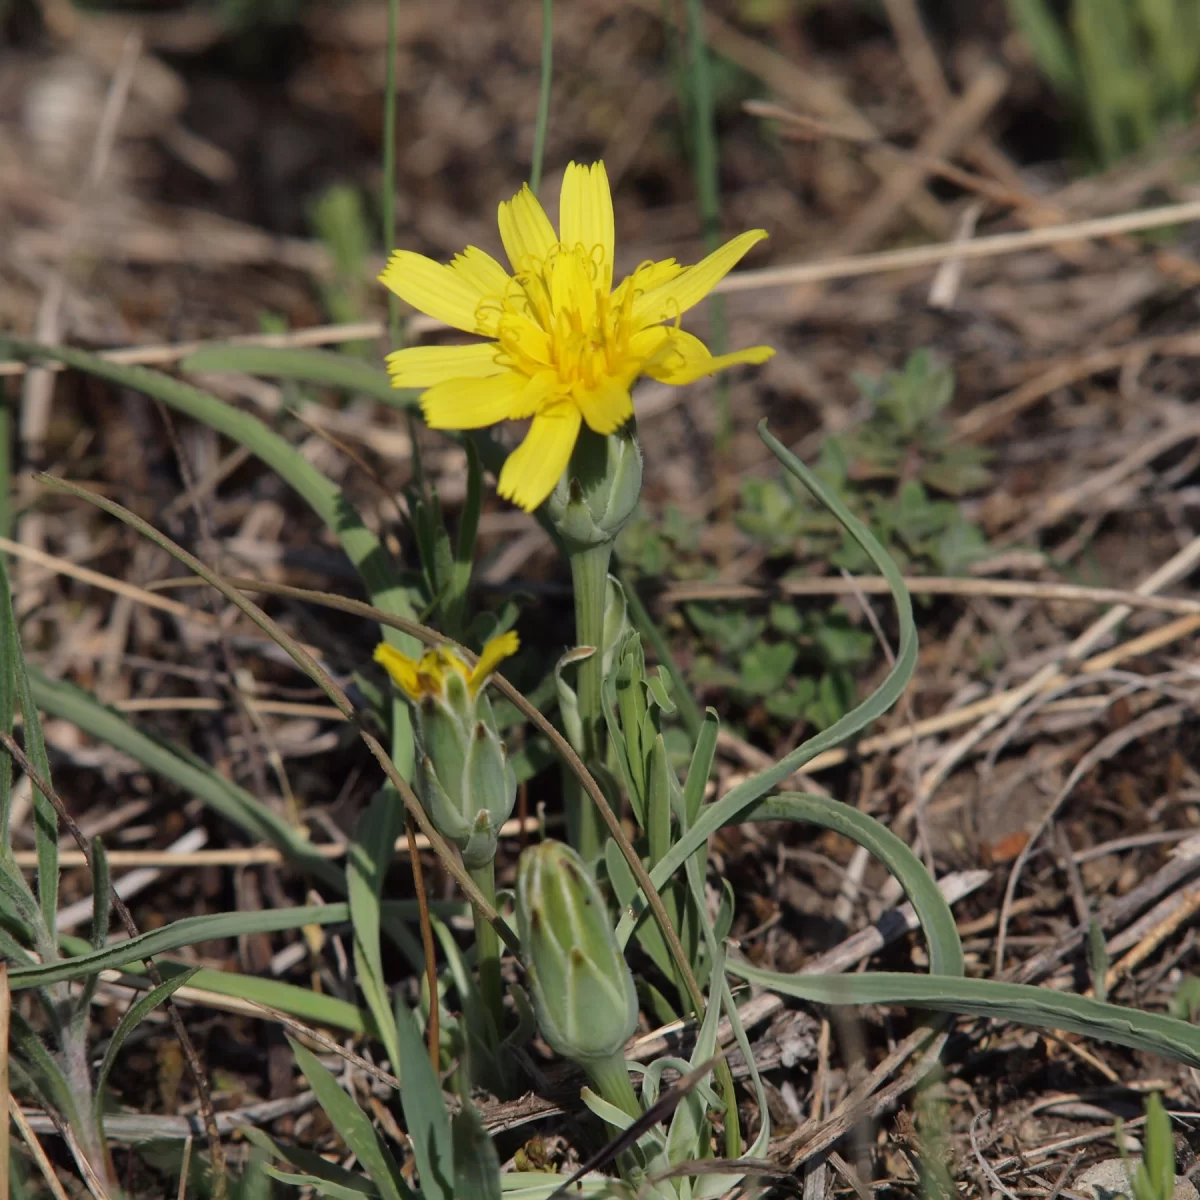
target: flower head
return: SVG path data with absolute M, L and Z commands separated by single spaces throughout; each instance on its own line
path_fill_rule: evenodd
M 442 645 L 427 651 L 418 661 L 386 643 L 378 644 L 374 654 L 374 660 L 385 668 L 393 681 L 408 698 L 418 704 L 427 699 L 446 699 L 453 675 L 464 685 L 470 699 L 474 700 L 483 686 L 502 660 L 514 654 L 519 647 L 518 635 L 511 631 L 487 641 L 474 667 L 469 666 L 456 652 Z
M 547 1043 L 558 1053 L 584 1064 L 618 1055 L 637 1025 L 637 1007 L 634 981 L 615 936 L 604 901 L 578 854 L 565 844 L 549 839 L 522 852 L 518 867 L 516 904 L 521 946 L 539 1027 Z
M 499 208 L 499 231 L 513 274 L 484 251 L 470 245 L 447 266 L 410 251 L 395 251 L 379 279 L 406 302 L 451 326 L 489 340 L 469 346 L 414 346 L 390 354 L 387 363 L 395 387 L 426 387 L 421 406 L 430 427 L 456 430 L 486 427 L 503 420 L 533 418 L 527 437 L 506 461 L 499 480 L 499 493 L 530 512 L 544 501 L 567 466 L 582 423 L 601 435 L 613 433 L 634 414 L 630 388 L 641 374 L 669 384 L 684 384 L 738 363 L 764 363 L 774 352 L 764 345 L 714 357 L 700 340 L 678 328 L 681 315 L 701 300 L 766 232 L 757 229 L 740 235 L 691 268 L 672 260 L 647 261 L 613 287 L 614 229 L 611 195 L 604 166 L 570 163 L 562 182 L 558 233 L 528 186 Z
M 518 786 L 488 698 L 482 689 L 501 661 L 518 650 L 517 634 L 510 632 L 488 641 L 473 669 L 454 651 L 443 646 L 427 652 L 417 661 L 388 644 L 377 646 L 375 657 L 414 706 L 420 752 L 416 779 L 418 795 L 436 828 L 459 847 L 467 867 L 479 867 L 494 858 L 500 826 L 511 816 Z

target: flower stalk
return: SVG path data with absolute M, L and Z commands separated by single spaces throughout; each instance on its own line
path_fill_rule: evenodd
M 461 851 L 464 867 L 493 908 L 496 898 L 494 863 L 500 828 L 512 813 L 517 793 L 516 778 L 484 688 L 501 661 L 518 650 L 517 634 L 509 632 L 487 642 L 473 667 L 452 650 L 441 646 L 414 660 L 387 643 L 378 646 L 375 656 L 415 711 L 418 752 L 416 780 L 418 795 L 435 828 Z M 505 1018 L 499 937 L 490 922 L 474 911 L 480 988 L 499 1039 L 504 1034 Z
M 612 553 L 612 541 L 604 541 L 598 545 L 579 549 L 568 554 L 573 586 L 577 645 L 594 647 L 594 653 L 579 663 L 577 673 L 577 697 L 583 744 L 579 749 L 584 762 L 590 766 L 603 760 L 603 727 L 602 698 L 604 647 L 604 621 L 609 566 Z M 572 771 L 563 774 L 567 787 L 567 821 L 570 841 L 587 863 L 594 863 L 601 855 L 606 833 L 600 814 L 585 794 L 582 785 Z
M 474 921 L 475 941 L 480 992 L 487 1010 L 497 1024 L 496 1033 L 498 1039 L 503 1036 L 504 990 L 501 972 L 501 949 L 499 937 L 494 927 L 478 908 L 472 907 Z M 490 859 L 479 866 L 467 868 L 469 875 L 491 907 L 497 908 L 494 859 Z

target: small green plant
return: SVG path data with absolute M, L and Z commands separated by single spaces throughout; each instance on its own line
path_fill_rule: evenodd
M 1071 0 L 1064 15 L 1048 0 L 1008 0 L 1012 19 L 1027 41 L 1040 70 L 1074 110 L 1089 157 L 1103 168 L 1152 143 L 1167 127 L 1186 125 L 1195 118 L 1195 101 L 1200 82 L 1200 7 L 1192 0 Z
M 640 575 L 655 578 L 672 577 L 682 579 L 704 577 L 709 567 L 698 556 L 703 521 L 688 516 L 675 505 L 667 505 L 654 519 L 640 509 L 617 538 L 617 551 L 622 562 Z
M 359 190 L 347 184 L 334 184 L 321 194 L 311 208 L 311 223 L 317 237 L 329 251 L 333 261 L 333 274 L 320 284 L 322 300 L 331 320 L 338 323 L 350 323 L 362 319 L 367 309 L 366 264 L 371 244 L 370 227 Z
M 801 719 L 821 730 L 829 726 L 853 706 L 855 695 L 855 671 L 871 659 L 875 643 L 871 630 L 852 625 L 843 606 L 806 613 L 789 604 L 773 603 L 765 615 L 752 614 L 744 606 L 693 604 L 686 605 L 685 614 L 705 645 L 694 661 L 692 673 L 696 683 L 725 690 L 750 709 L 752 721 L 756 710 L 789 727 Z
M 1145 1120 L 1143 1134 L 1143 1153 L 1140 1159 L 1131 1163 L 1125 1149 L 1121 1122 L 1116 1127 L 1116 1142 L 1128 1174 L 1130 1200 L 1171 1200 L 1175 1189 L 1175 1151 L 1170 1118 L 1158 1093 L 1151 1093 L 1145 1100 Z
M 887 371 L 878 379 L 857 375 L 855 383 L 874 411 L 850 433 L 825 439 L 815 473 L 877 534 L 901 567 L 958 575 L 988 548 L 981 532 L 964 517 L 955 499 L 985 486 L 991 478 L 983 450 L 953 443 L 946 411 L 954 392 L 953 372 L 923 349 L 909 357 L 902 371 Z M 851 571 L 863 571 L 870 563 L 859 545 L 789 474 L 778 478 L 750 479 L 744 485 L 737 520 L 740 527 L 776 555 L 814 558 Z

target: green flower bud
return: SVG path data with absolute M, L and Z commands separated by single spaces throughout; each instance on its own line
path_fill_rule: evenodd
M 516 899 L 520 939 L 539 1028 L 547 1043 L 560 1054 L 585 1066 L 609 1060 L 620 1052 L 637 1025 L 637 1004 L 633 978 L 617 943 L 604 901 L 577 852 L 561 842 L 549 840 L 525 850 L 519 862 Z
M 546 502 L 546 510 L 570 551 L 611 542 L 626 524 L 636 507 L 642 483 L 642 454 L 630 427 L 604 437 L 583 428 L 567 470 Z
M 488 698 L 482 689 L 502 659 L 515 652 L 519 643 L 515 632 L 488 641 L 474 669 L 448 648 L 440 647 L 415 660 L 387 644 L 381 644 L 374 655 L 416 709 L 419 757 L 416 783 L 419 797 L 436 829 L 460 849 L 465 866 L 472 869 L 485 865 L 495 857 L 499 831 L 515 806 L 517 783 Z

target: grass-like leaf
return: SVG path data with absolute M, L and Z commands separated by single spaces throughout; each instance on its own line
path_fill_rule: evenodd
M 454 1200 L 456 1171 L 450 1122 L 442 1089 L 412 1014 L 402 1000 L 397 1000 L 395 1019 L 400 1048 L 401 1097 L 407 1129 L 417 1167 L 423 1200 Z
M 39 714 L 30 686 L 30 681 L 16 623 L 11 591 L 3 561 L 0 557 L 0 649 L 0 673 L 10 676 L 6 689 L 15 694 L 23 717 L 25 752 L 44 783 L 50 780 L 50 771 Z M 52 804 L 35 786 L 33 790 L 34 828 L 38 863 L 37 890 L 44 929 L 39 950 L 44 956 L 56 954 L 57 940 L 56 920 L 58 905 L 58 816 Z M 8 845 L 8 800 L 3 808 L 4 846 Z M 7 751 L 0 751 L 8 765 L 0 768 L 0 776 L 11 771 L 11 759 Z M 11 717 L 5 731 L 11 730 Z
M 384 1200 L 415 1200 L 414 1195 L 404 1182 L 395 1159 L 367 1116 L 342 1088 L 334 1075 L 323 1066 L 315 1056 L 293 1039 L 288 1038 L 299 1066 L 329 1119 L 349 1148 L 353 1151 Z
M 200 967 L 192 967 L 157 986 L 136 1001 L 124 1014 L 113 1033 L 97 1074 L 95 1087 L 97 1123 L 100 1143 L 104 1142 L 103 1120 L 104 1090 L 118 1054 L 129 1036 L 146 1016 L 170 997 L 173 993 L 193 979 Z
M 348 921 L 350 907 L 343 903 L 243 912 L 221 913 L 181 919 L 157 929 L 69 960 L 10 969 L 9 984 L 15 990 L 81 978 L 96 971 L 119 967 L 203 941 L 300 928 L 306 925 L 325 925 Z
M 1200 1028 L 1173 1017 L 1101 1002 L 1092 998 L 1041 987 L 990 980 L 887 972 L 872 972 L 842 976 L 792 975 L 760 969 L 741 961 L 729 961 L 726 968 L 731 973 L 784 995 L 828 1005 L 869 1004 L 897 1004 L 953 1014 L 998 1019 L 1046 1029 L 1064 1030 L 1135 1049 L 1151 1052 L 1193 1067 L 1200 1067 Z
M 287 442 L 257 418 L 196 387 L 147 368 L 117 364 L 96 355 L 68 347 L 42 345 L 19 339 L 5 338 L 0 347 L 23 359 L 51 359 L 154 397 L 245 446 L 295 490 L 339 539 L 341 546 L 358 571 L 374 605 L 384 611 L 412 619 L 416 613 L 409 595 L 381 543 L 340 489 Z M 407 770 L 413 742 L 406 708 L 396 704 L 393 708 L 393 739 L 401 772 Z M 419 642 L 391 628 L 383 627 L 381 636 L 409 655 L 419 651 Z
M 839 520 L 864 549 L 889 584 L 896 607 L 899 624 L 899 643 L 895 662 L 882 684 L 872 695 L 824 731 L 816 735 L 776 763 L 735 786 L 725 796 L 700 810 L 696 820 L 650 873 L 651 883 L 660 890 L 689 855 L 705 844 L 708 838 L 723 826 L 737 823 L 748 807 L 820 753 L 856 734 L 893 705 L 910 679 L 916 662 L 917 644 L 911 601 L 902 577 L 888 553 L 866 527 L 846 507 L 839 498 L 765 428 L 765 422 L 760 425 L 760 436 L 788 471 L 797 477 Z M 637 913 L 625 912 L 616 932 L 622 945 L 628 940 Z M 825 802 L 840 808 L 836 801 Z
M 380 902 L 383 883 L 391 862 L 396 838 L 403 825 L 403 806 L 399 797 L 388 788 L 377 792 L 358 822 L 350 849 L 347 870 L 348 895 L 354 934 L 355 975 L 378 1028 L 394 1072 L 399 1074 L 400 1050 L 383 970 L 380 942 Z
M 185 373 L 243 373 L 289 379 L 332 387 L 354 393 L 367 395 L 392 407 L 410 410 L 416 408 L 419 391 L 393 388 L 386 374 L 359 358 L 333 351 L 303 348 L 277 348 L 244 344 L 208 345 L 182 360 L 180 367 Z
M 317 852 L 312 843 L 248 792 L 228 780 L 186 750 L 138 729 L 121 715 L 98 701 L 93 695 L 67 682 L 51 680 L 34 667 L 30 672 L 32 694 L 39 705 L 50 714 L 69 721 L 94 738 L 109 744 L 199 799 L 254 840 L 270 842 L 293 863 L 323 883 L 340 891 L 344 888 L 341 870 Z

